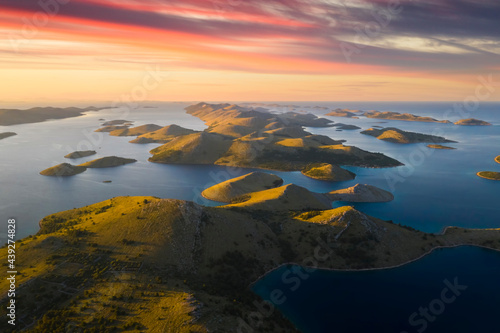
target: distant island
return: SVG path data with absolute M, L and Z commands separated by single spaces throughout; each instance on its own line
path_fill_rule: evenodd
M 2 132 L 4 133 L 0 133 L 0 140 L 3 139 L 13 136 L 17 135 L 17 133 L 11 132 Z
M 114 156 L 107 156 L 109 157 L 105 157 L 93 160 L 79 165 L 79 166 L 89 168 L 102 168 L 115 167 L 123 165 L 133 163 L 138 161 L 134 159 L 131 159 Z
M 5 126 L 20 124 L 43 122 L 43 121 L 55 119 L 61 119 L 81 116 L 84 112 L 91 111 L 97 111 L 101 109 L 94 107 L 80 108 L 74 107 L 62 108 L 50 107 L 37 107 L 25 110 L 15 109 L 0 109 L 0 125 Z
M 106 125 L 108 126 L 104 126 L 94 131 L 97 132 L 111 132 L 119 130 L 124 130 L 128 129 L 130 125 Z
M 355 179 L 356 175 L 354 173 L 344 169 L 338 166 L 327 163 L 319 163 L 315 164 L 311 164 L 302 170 L 302 174 L 308 177 L 315 179 L 327 181 L 346 181 Z
M 64 156 L 65 158 L 72 159 L 76 159 L 85 157 L 90 156 L 96 154 L 96 151 L 90 150 L 86 150 L 88 151 L 76 151 L 68 154 Z
M 500 180 L 500 172 L 488 171 L 482 171 L 477 173 L 477 177 L 478 175 L 479 177 L 491 180 Z
M 462 119 L 454 123 L 455 125 L 470 126 L 491 126 L 492 124 L 485 121 L 480 120 L 472 118 L 468 118 L 470 119 Z
M 442 145 L 436 144 L 430 144 L 428 145 L 427 146 L 427 147 L 435 149 L 454 150 L 457 148 Z
M 103 126 L 110 126 L 121 125 L 125 125 L 129 126 L 134 122 L 132 121 L 125 120 L 121 119 L 117 119 L 119 120 L 113 120 L 104 122 L 102 125 Z
M 280 114 L 266 112 L 231 104 L 215 104 L 199 103 L 186 108 L 188 113 L 201 119 L 209 126 L 205 131 L 177 136 L 165 144 L 150 151 L 153 155 L 148 161 L 160 163 L 187 164 L 210 164 L 292 171 L 300 171 L 311 163 L 328 163 L 334 165 L 351 165 L 369 167 L 389 167 L 402 165 L 401 163 L 380 153 L 371 153 L 352 146 L 344 146 L 342 141 L 337 141 L 322 135 L 314 135 L 306 131 L 301 127 L 306 126 L 332 127 L 332 121 L 320 118 L 312 114 L 302 114 L 291 112 Z
M 75 166 L 68 163 L 63 163 L 58 165 L 57 165 L 44 170 L 40 172 L 40 174 L 45 176 L 62 177 L 67 177 L 76 175 L 85 171 L 86 171 L 86 167 L 82 166 Z
M 496 157 L 495 160 L 497 163 L 500 163 L 500 155 Z
M 129 128 L 120 129 L 116 129 L 108 133 L 112 136 L 137 136 L 141 135 L 161 129 L 163 127 L 153 124 L 148 124 L 140 126 Z
M 337 124 L 333 124 L 333 127 L 336 127 L 337 129 L 344 130 L 351 130 L 362 129 L 359 127 L 354 125 L 339 123 L 335 123 Z
M 447 120 L 438 120 L 430 117 L 426 117 L 418 116 L 412 114 L 406 113 L 391 112 L 387 111 L 386 112 L 374 111 L 363 112 L 363 116 L 368 118 L 381 119 L 397 120 L 408 121 L 426 122 L 445 123 L 451 123 Z
M 453 143 L 457 141 L 449 140 L 443 137 L 431 135 L 405 131 L 391 127 L 379 129 L 371 128 L 360 133 L 372 136 L 377 138 L 377 139 L 395 143 L 405 144 L 414 143 Z
M 343 117 L 358 119 L 357 113 L 363 112 L 358 110 L 344 109 L 336 109 L 331 112 L 327 113 L 326 116 Z
M 16 329 L 22 330 L 28 327 L 39 332 L 61 332 L 82 328 L 100 331 L 126 331 L 132 328 L 143 331 L 161 330 L 164 323 L 179 323 L 175 332 L 232 332 L 243 323 L 241 314 L 256 312 L 256 298 L 247 287 L 262 275 L 282 265 L 294 263 L 306 267 L 344 270 L 393 267 L 416 260 L 438 248 L 471 245 L 500 249 L 500 230 L 478 230 L 449 227 L 440 235 L 426 233 L 371 217 L 348 206 L 331 209 L 296 185 L 289 185 L 283 188 L 270 189 L 274 196 L 251 195 L 254 205 L 246 207 L 240 204 L 217 207 L 204 207 L 188 201 L 147 197 L 119 197 L 83 207 L 49 215 L 40 221 L 40 231 L 35 235 L 16 241 L 22 244 L 16 251 L 18 271 L 16 297 L 26 300 L 15 305 L 19 314 L 29 314 L 29 320 L 20 320 Z M 293 326 L 275 312 L 266 317 L 259 328 L 260 332 L 294 332 Z M 0 316 L 6 316 L 8 298 L 2 298 Z M 0 290 L 9 290 L 9 280 L 1 279 Z M 1 251 L 0 260 L 7 263 L 7 251 Z M 0 330 L 7 330 L 7 321 L 1 321 Z M 33 295 L 43 295 L 34 300 Z M 89 312 L 94 320 L 89 321 Z M 296 203 L 296 209 L 289 210 Z

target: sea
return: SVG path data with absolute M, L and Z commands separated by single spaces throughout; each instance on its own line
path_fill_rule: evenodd
M 352 205 L 366 214 L 428 232 L 438 233 L 448 226 L 475 228 L 500 228 L 500 183 L 475 176 L 478 171 L 500 171 L 500 165 L 493 160 L 500 154 L 500 103 L 487 102 L 473 103 L 469 102 L 264 102 L 261 106 L 276 112 L 310 112 L 338 123 L 357 125 L 362 130 L 339 130 L 335 127 L 305 129 L 313 133 L 346 140 L 345 145 L 351 145 L 373 152 L 381 152 L 402 162 L 404 166 L 393 168 L 376 168 L 344 167 L 357 175 L 356 180 L 334 183 L 310 179 L 297 172 L 264 171 L 279 175 L 288 183 L 293 183 L 321 193 L 352 186 L 358 183 L 370 184 L 392 192 L 396 199 L 388 203 L 337 203 L 333 206 Z M 115 137 L 95 132 L 105 120 L 126 119 L 138 126 L 151 123 L 163 126 L 174 124 L 201 131 L 207 127 L 201 120 L 186 113 L 184 108 L 193 103 L 149 102 L 138 105 L 110 108 L 89 112 L 80 117 L 9 126 L 0 126 L 0 132 L 14 131 L 17 135 L 0 141 L 0 241 L 5 243 L 8 219 L 16 219 L 18 239 L 35 234 L 42 218 L 53 213 L 99 202 L 113 197 L 146 195 L 195 201 L 200 204 L 214 206 L 221 204 L 200 197 L 201 191 L 219 182 L 254 171 L 250 169 L 200 165 L 167 165 L 148 162 L 149 152 L 159 144 L 131 144 L 132 137 Z M 305 332 L 397 332 L 403 322 L 381 328 L 353 330 L 340 323 L 326 330 L 331 318 L 358 318 L 361 322 L 372 323 L 364 316 L 369 313 L 384 322 L 392 322 L 391 318 L 381 312 L 386 303 L 404 293 L 406 306 L 400 309 L 402 315 L 434 294 L 432 288 L 442 288 L 443 272 L 436 270 L 451 260 L 455 266 L 446 277 L 470 270 L 487 273 L 490 266 L 500 267 L 498 254 L 472 248 L 459 248 L 437 252 L 413 264 L 387 271 L 346 273 L 319 271 L 309 280 L 316 282 L 303 290 L 319 293 L 320 287 L 332 293 L 334 301 L 316 301 L 324 307 L 318 312 L 309 303 L 314 297 L 294 295 L 282 311 Z M 475 118 L 490 122 L 494 126 L 461 126 L 446 124 L 360 118 L 356 119 L 324 116 L 334 108 L 403 112 L 453 121 L 465 118 Z M 398 144 L 385 142 L 358 132 L 375 126 L 399 128 L 403 130 L 443 136 L 457 143 L 444 144 L 456 150 L 427 149 L 426 144 Z M 139 162 L 115 168 L 95 169 L 68 178 L 40 176 L 39 171 L 63 162 L 78 164 L 94 159 L 112 155 L 135 159 Z M 262 287 L 255 290 L 260 295 L 273 286 L 280 288 L 280 282 L 272 272 L 260 281 Z M 438 331 L 439 323 L 447 321 L 449 310 L 427 329 L 431 332 L 471 332 L 463 327 Z M 98 154 L 76 160 L 68 160 L 63 156 L 77 150 L 95 150 Z M 470 285 L 484 281 L 484 288 L 495 288 L 493 277 L 470 277 Z M 467 303 L 472 314 L 477 312 L 472 297 L 478 293 L 466 293 L 456 304 Z M 375 290 L 359 294 L 360 286 L 372 281 L 374 276 L 378 279 L 375 289 L 386 291 L 380 294 Z M 342 305 L 355 305 L 353 295 L 365 295 L 358 299 L 357 311 L 342 311 Z M 398 277 L 414 283 L 393 286 L 389 284 Z M 499 310 L 498 300 L 493 304 L 494 294 L 491 298 L 490 305 Z M 429 294 L 421 292 L 427 285 L 430 289 Z M 498 269 L 492 269 L 491 274 L 499 274 Z M 473 259 L 461 261 L 463 255 Z M 317 327 L 310 323 L 318 321 Z

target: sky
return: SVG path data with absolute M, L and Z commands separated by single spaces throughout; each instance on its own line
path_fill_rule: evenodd
M 172 0 L 0 0 L 0 104 L 30 102 L 42 104 L 60 102 L 137 100 L 204 101 L 460 101 L 472 98 L 491 101 L 500 101 L 500 0 Z M 477 88 L 489 81 L 487 88 Z

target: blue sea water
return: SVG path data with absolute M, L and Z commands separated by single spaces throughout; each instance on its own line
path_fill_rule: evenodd
M 500 252 L 473 247 L 461 247 L 452 249 L 440 249 L 417 261 L 400 267 L 391 269 L 355 272 L 318 270 L 310 273 L 301 272 L 302 278 L 297 275 L 284 275 L 291 267 L 282 266 L 254 284 L 252 290 L 266 300 L 270 300 L 271 292 L 281 291 L 277 307 L 288 318 L 304 333 L 324 333 L 328 332 L 349 333 L 423 333 L 470 333 L 474 332 L 489 333 L 498 332 L 498 314 L 500 310 L 500 289 L 498 283 L 500 276 Z M 299 280 L 299 284 L 291 278 Z
M 99 120 L 125 119 L 134 121 L 136 126 L 151 123 L 162 125 L 176 124 L 198 130 L 206 128 L 202 121 L 185 113 L 183 109 L 188 103 L 148 103 L 149 108 L 143 106 L 130 111 L 118 108 L 86 113 L 83 117 L 11 126 L 0 126 L 0 132 L 13 131 L 19 135 L 0 141 L 0 236 L 5 237 L 7 218 L 16 218 L 18 239 L 37 232 L 39 220 L 52 213 L 86 205 L 122 195 L 148 195 L 194 201 L 206 205 L 219 205 L 200 197 L 202 190 L 218 182 L 245 174 L 254 170 L 212 166 L 155 164 L 147 162 L 149 152 L 159 144 L 138 145 L 129 143 L 130 137 L 112 137 L 105 133 L 98 134 L 93 131 L 103 122 Z M 334 128 L 308 128 L 310 132 L 347 140 L 346 144 L 375 152 L 381 152 L 404 162 L 406 166 L 387 169 L 347 168 L 358 175 L 354 181 L 331 183 L 310 179 L 297 172 L 275 172 L 288 183 L 294 183 L 317 192 L 327 192 L 361 183 L 371 184 L 394 192 L 395 200 L 389 203 L 355 204 L 356 208 L 370 215 L 430 232 L 437 232 L 450 225 L 474 228 L 500 227 L 500 183 L 479 178 L 475 172 L 486 170 L 500 170 L 500 164 L 493 161 L 500 153 L 500 103 L 481 103 L 476 110 L 461 115 L 453 111 L 453 103 L 320 102 L 298 103 L 282 102 L 282 104 L 300 104 L 298 109 L 324 116 L 327 111 L 309 106 L 404 112 L 454 121 L 470 117 L 489 121 L 494 126 L 482 127 L 467 127 L 443 124 L 367 119 L 329 118 L 337 122 L 356 125 L 364 129 L 374 126 L 390 126 L 409 131 L 440 135 L 459 142 L 451 144 L 456 150 L 431 150 L 423 144 L 397 145 L 359 134 L 360 130 L 338 131 Z M 281 310 L 306 332 L 416 332 L 415 327 L 408 327 L 408 316 L 438 296 L 443 286 L 442 281 L 458 276 L 460 281 L 470 286 L 425 332 L 491 332 L 492 315 L 498 313 L 498 290 L 495 285 L 499 275 L 499 254 L 471 248 L 441 250 L 411 265 L 386 271 L 340 273 L 341 272 L 317 271 L 298 292 L 289 295 L 289 300 Z M 111 155 L 138 159 L 137 163 L 110 169 L 90 169 L 81 174 L 64 179 L 40 176 L 41 170 L 63 162 L 76 164 Z M 258 282 L 256 292 L 264 297 L 269 289 L 287 287 L 278 280 L 280 271 L 275 271 Z M 74 150 L 95 149 L 98 154 L 74 161 L 62 157 Z M 452 318 L 462 318 L 457 325 Z

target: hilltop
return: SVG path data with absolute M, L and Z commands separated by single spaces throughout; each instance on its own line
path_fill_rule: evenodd
M 472 118 L 468 118 L 470 119 L 462 119 L 454 123 L 455 125 L 470 126 L 491 126 L 492 124 L 485 121 L 480 120 Z
M 123 165 L 133 163 L 138 161 L 134 159 L 123 158 L 115 156 L 107 156 L 109 157 L 105 157 L 93 160 L 79 165 L 79 166 L 89 168 L 102 168 L 115 167 Z
M 189 129 L 173 124 L 173 125 L 166 126 L 157 130 L 147 133 L 140 135 L 135 139 L 129 142 L 134 143 L 144 144 L 147 143 L 166 143 L 179 136 L 197 133 L 199 132 Z
M 371 185 L 361 184 L 356 184 L 355 186 L 348 188 L 329 192 L 327 195 L 332 201 L 359 202 L 386 202 L 394 200 L 393 194 L 389 192 L 376 187 Z
M 3 139 L 13 136 L 17 135 L 17 133 L 11 132 L 2 132 L 4 133 L 0 133 L 0 140 Z
M 405 131 L 391 127 L 379 129 L 373 128 L 360 132 L 363 134 L 372 136 L 377 138 L 377 139 L 395 143 L 407 144 L 410 143 L 453 143 L 457 141 L 449 140 L 443 137 L 431 135 Z
M 302 114 L 291 112 L 283 114 L 276 114 L 262 111 L 258 111 L 237 105 L 225 104 L 212 104 L 200 103 L 186 108 L 187 112 L 203 120 L 209 127 L 202 132 L 178 136 L 161 146 L 150 151 L 153 156 L 148 160 L 160 163 L 211 164 L 279 170 L 300 171 L 311 163 L 328 163 L 334 165 L 350 165 L 372 167 L 388 167 L 401 165 L 401 163 L 380 153 L 372 153 L 353 147 L 343 145 L 344 140 L 334 140 L 326 136 L 312 134 L 304 130 L 301 126 L 332 126 L 331 122 L 311 114 Z
M 144 125 L 130 128 L 116 129 L 108 133 L 112 136 L 137 136 L 156 131 L 162 128 L 163 127 L 153 124 L 148 124 Z
M 64 163 L 57 165 L 44 170 L 39 173 L 42 175 L 47 176 L 66 177 L 75 175 L 83 172 L 86 171 L 86 167 L 82 166 L 75 166 L 67 163 Z
M 326 163 L 321 163 L 317 164 L 311 164 L 301 171 L 306 176 L 315 179 L 327 181 L 346 181 L 355 179 L 356 175 L 353 173 L 338 166 Z
M 202 192 L 202 196 L 208 199 L 221 202 L 230 202 L 237 197 L 253 192 L 260 191 L 277 187 L 283 185 L 283 179 L 275 175 L 262 172 L 253 172 L 242 176 L 231 179 L 221 183 L 217 184 L 206 189 Z
M 97 154 L 95 153 L 97 152 L 92 150 L 89 150 L 85 151 L 76 151 L 68 154 L 63 157 L 71 159 L 76 159 L 93 155 Z
M 330 269 L 356 269 L 390 267 L 416 260 L 439 246 L 477 245 L 500 249 L 500 230 L 471 230 L 449 227 L 443 235 L 428 234 L 370 217 L 350 207 L 309 211 L 263 211 L 241 207 L 205 207 L 186 201 L 145 197 L 117 197 L 103 202 L 50 215 L 40 221 L 39 234 L 17 241 L 20 245 L 16 251 L 17 276 L 16 311 L 19 315 L 17 329 L 21 330 L 32 324 L 30 331 L 53 332 L 81 329 L 98 332 L 137 330 L 156 332 L 233 332 L 243 321 L 253 323 L 249 315 L 256 310 L 255 303 L 263 302 L 248 290 L 248 286 L 265 272 L 287 263 Z M 293 327 L 275 312 L 254 329 L 264 332 L 294 332 Z M 2 278 L 0 286 L 3 296 L 8 289 L 8 281 Z M 2 298 L 0 316 L 5 317 L 7 298 Z M 0 260 L 7 263 L 7 250 L 1 250 Z M 3 332 L 12 331 L 3 320 L 0 327 Z
M 66 108 L 48 107 L 37 107 L 23 110 L 19 109 L 0 109 L 0 126 L 6 126 L 20 124 L 43 122 L 43 121 L 57 119 L 61 119 L 80 116 L 87 111 L 98 111 L 100 108 L 92 107 L 82 108 L 70 107 Z

